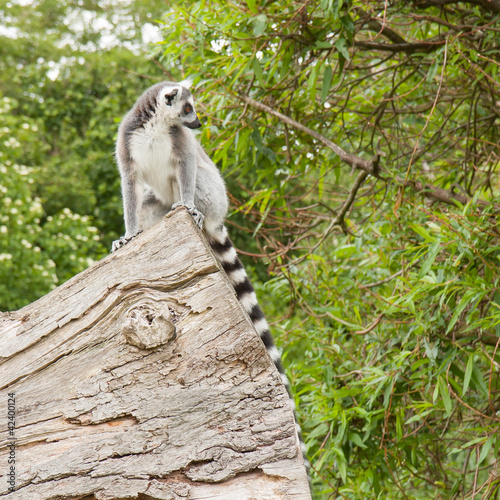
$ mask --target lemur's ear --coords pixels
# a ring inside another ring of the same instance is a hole
[[[190,89],[193,83],[193,81],[192,79],[188,77],[178,84],[187,89]]]
[[[171,106],[173,101],[175,97],[178,93],[179,89],[177,87],[173,87],[166,92],[165,95],[166,104],[169,106]]]

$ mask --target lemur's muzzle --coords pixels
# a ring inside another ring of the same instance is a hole
[[[202,125],[202,124],[198,118],[197,116],[196,119],[191,122],[187,123],[184,125],[191,129],[196,129],[201,127]]]

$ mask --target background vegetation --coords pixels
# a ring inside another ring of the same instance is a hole
[[[314,498],[500,498],[500,432],[499,341],[500,337],[499,128],[500,1],[416,0],[412,1],[310,0],[271,2],[242,1],[156,2],[77,2],[39,0],[26,7],[14,1],[0,3],[3,21],[0,44],[0,305],[7,310],[29,303],[106,253],[111,241],[122,232],[119,181],[112,155],[116,122],[144,88],[161,79],[194,77],[199,113],[205,125],[199,138],[224,173],[232,198],[231,232],[251,271],[289,369],[312,467]],[[144,57],[145,25],[161,18],[161,36]]]

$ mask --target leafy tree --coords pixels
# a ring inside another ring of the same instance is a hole
[[[40,131],[35,121],[25,116],[15,116],[10,113],[16,102],[6,97],[0,99],[0,114],[3,126],[0,130],[0,191],[2,195],[0,202],[0,308],[5,309],[16,309],[34,300],[93,263],[93,257],[103,253],[96,227],[92,226],[88,216],[81,216],[66,208],[54,215],[47,217],[35,187],[38,176],[37,168],[18,163],[23,158],[27,158],[31,151],[33,142],[40,139]]]
[[[23,1],[0,2],[1,27],[0,34],[0,97],[2,104],[0,134],[0,183],[3,194],[0,211],[3,218],[0,254],[4,256],[1,265],[0,309],[18,308],[32,301],[87,267],[90,263],[106,254],[112,240],[123,232],[119,178],[113,156],[116,123],[147,84],[140,73],[148,73],[150,78],[163,78],[163,70],[152,61],[145,61],[141,30],[161,14],[164,4],[139,1],[108,5],[104,10],[96,0],[77,4],[60,0],[40,0],[27,7]]]
[[[417,1],[407,2],[315,1],[247,2],[174,2],[164,25],[165,47],[158,48],[171,72],[193,75],[202,101],[200,113],[208,122],[201,136],[227,177],[236,208],[233,220],[241,228],[245,214],[253,231],[251,253],[266,258],[274,278],[259,289],[278,332],[300,404],[300,414],[312,463],[316,498],[469,498],[480,493],[483,498],[497,498],[500,484],[498,453],[500,446],[499,340],[500,328],[498,199],[499,44],[499,2]]]

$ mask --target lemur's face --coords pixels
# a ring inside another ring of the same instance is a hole
[[[202,124],[198,118],[194,108],[194,102],[191,92],[181,85],[176,86],[167,86],[160,91],[158,105],[164,107],[164,111],[168,117],[174,121],[178,121],[183,125],[191,129],[200,128]]]

